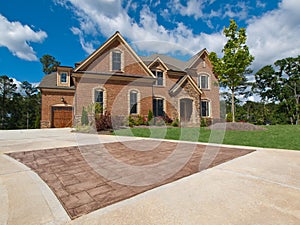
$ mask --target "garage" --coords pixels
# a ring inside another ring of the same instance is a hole
[[[52,107],[52,127],[57,128],[72,127],[73,118],[72,107]]]

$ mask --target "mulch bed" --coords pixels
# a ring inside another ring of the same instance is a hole
[[[166,141],[140,140],[138,141],[129,141],[122,143],[119,142],[100,145],[93,145],[48,149],[44,150],[9,153],[8,155],[29,167],[41,177],[53,191],[71,218],[72,219],[136,195],[164,184],[169,183],[205,169],[210,168],[235,158],[253,152],[249,150],[234,148],[221,148],[196,144],[170,142]],[[135,168],[152,166],[153,165],[153,173],[143,169],[130,172],[127,168],[131,167]],[[112,161],[105,152],[106,150],[112,158],[117,161]],[[159,166],[159,162],[166,162],[164,166]],[[152,146],[151,150],[145,150]]]

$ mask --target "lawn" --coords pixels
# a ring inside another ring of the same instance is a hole
[[[154,128],[136,128],[116,130],[115,133],[116,135],[125,136],[130,136],[147,137],[156,138],[177,140],[194,141],[214,143],[221,143],[225,144],[236,145],[260,147],[270,148],[289,149],[300,150],[300,126],[292,125],[271,125],[269,126],[263,126],[267,129],[263,131],[226,131],[226,132],[218,130],[219,131],[212,131],[206,128],[166,128],[162,127]]]

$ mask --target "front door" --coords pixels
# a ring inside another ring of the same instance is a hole
[[[185,98],[186,99],[181,99],[180,102],[180,121],[185,122],[189,122],[191,118],[192,112],[192,106],[193,100]]]
[[[52,107],[52,127],[56,128],[71,127],[72,125],[73,118],[72,113],[72,107]]]

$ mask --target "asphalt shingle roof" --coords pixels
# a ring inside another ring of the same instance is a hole
[[[57,86],[57,76],[56,72],[54,72],[52,73],[47,75],[43,77],[43,78],[41,82],[38,87],[41,88],[59,89],[65,89],[72,90],[76,88],[73,86],[69,87],[61,86]]]

